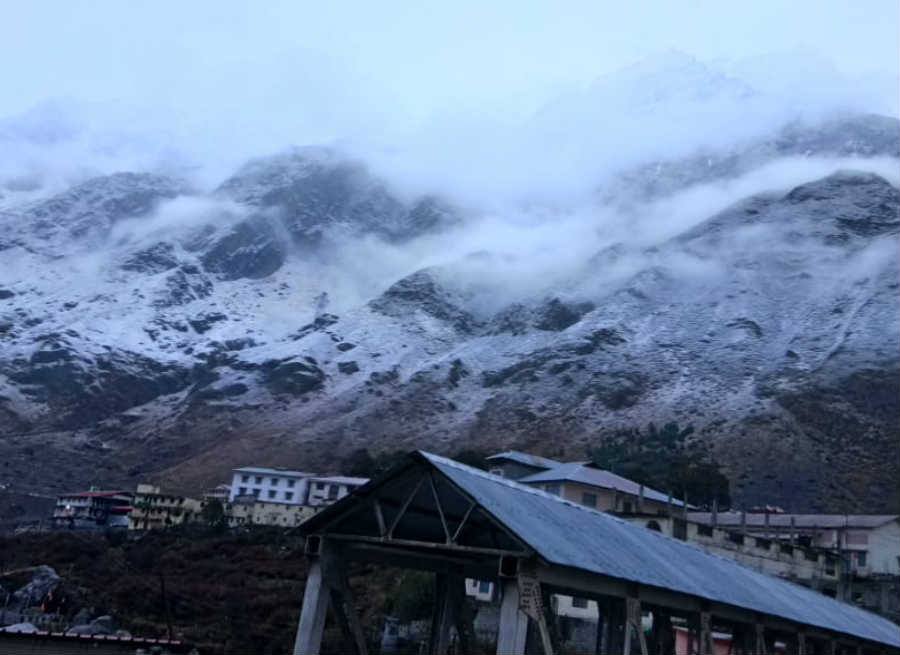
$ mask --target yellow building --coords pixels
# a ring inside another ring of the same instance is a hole
[[[231,505],[228,514],[229,523],[230,527],[257,525],[264,525],[284,527],[294,527],[315,513],[315,508],[306,506],[276,502],[269,502],[257,500],[253,497],[239,497]]]
[[[162,492],[160,487],[147,484],[139,484],[134,497],[133,508],[129,516],[129,530],[149,530],[165,528],[195,520],[201,509],[201,504],[199,500]]]

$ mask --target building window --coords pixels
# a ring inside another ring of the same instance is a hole
[[[706,537],[713,537],[713,528],[710,526],[702,524],[697,525],[697,531],[698,535]]]
[[[633,506],[631,501],[624,501],[623,504],[623,512],[627,514],[631,514],[633,511]]]
[[[287,485],[289,488],[293,488],[295,484],[295,480],[294,479],[290,479],[287,481]]]
[[[559,484],[546,484],[545,487],[545,491],[550,494],[559,496],[561,490]]]
[[[683,540],[687,540],[687,522],[683,519],[673,518],[672,529],[672,536],[677,539]]]
[[[810,549],[804,549],[804,556],[807,561],[816,562],[818,561],[818,556],[816,552]]]
[[[755,543],[756,547],[765,550],[769,550],[771,546],[771,542],[769,539],[761,538],[756,538]]]
[[[263,480],[262,476],[256,476],[255,479],[256,484],[262,484],[262,480]]]
[[[780,552],[787,555],[793,555],[793,550],[794,550],[792,545],[788,543],[782,543],[779,547]]]
[[[242,486],[239,489],[238,495],[242,496],[247,494],[247,488]]]
[[[277,486],[279,483],[279,478],[275,477],[273,477],[269,480],[271,480],[271,485],[273,486]]]
[[[586,493],[582,493],[582,504],[589,507],[595,508],[597,504],[597,495],[593,493]]]
[[[242,482],[247,483],[249,480],[249,475],[245,474],[241,476],[241,480]]]
[[[484,594],[488,594],[491,590],[491,583],[488,581],[478,581],[478,592]]]
[[[586,598],[576,597],[572,597],[572,605],[574,608],[585,609],[588,607],[588,601]]]
[[[268,497],[269,499],[273,499],[276,498],[276,490],[268,490]]]
[[[651,530],[658,531],[656,532],[661,532],[661,527],[659,523],[655,520],[650,520],[649,522],[648,520],[646,527]]]
[[[252,491],[252,495],[258,498],[260,491],[259,489],[253,489]]]
[[[856,552],[857,564],[860,567],[865,567],[867,560],[867,553],[864,551]]]
[[[317,490],[324,490],[326,486],[325,483],[321,482],[317,482],[316,485],[315,484]]]
[[[734,532],[728,532],[728,538],[731,542],[739,545],[743,545],[744,541],[744,536],[742,533]]]
[[[293,499],[293,492],[285,492],[284,496],[285,498],[285,500],[290,501]]]
[[[338,498],[338,494],[339,488],[337,485],[331,485],[328,489],[328,499],[334,500]]]

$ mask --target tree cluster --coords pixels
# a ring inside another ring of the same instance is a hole
[[[600,444],[589,449],[588,457],[597,466],[665,493],[671,492],[674,497],[685,499],[693,505],[710,508],[715,500],[720,508],[730,507],[730,483],[707,448],[697,441],[689,439],[694,432],[692,425],[682,428],[676,423],[670,422],[659,428],[652,422],[645,429],[633,428],[620,430],[603,437]]]

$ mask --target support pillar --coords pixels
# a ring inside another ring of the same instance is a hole
[[[431,633],[429,643],[428,655],[446,655],[450,647],[451,628],[458,626],[461,616],[461,606],[464,600],[464,580],[458,576],[443,574],[436,574],[435,579],[435,607],[432,619]],[[457,629],[462,638],[462,633]]]
[[[504,578],[502,582],[502,598],[500,612],[500,620],[497,644],[497,655],[524,655],[527,633],[528,621],[527,617],[519,608],[520,600],[519,596],[518,581],[514,578]]]
[[[605,655],[622,652],[624,643],[624,634],[627,627],[627,616],[625,602],[617,598],[609,598],[606,603],[605,626],[603,650],[601,652]]]
[[[766,655],[767,653],[765,634],[765,629],[762,623],[757,622],[755,625],[755,632],[754,647],[755,655]]]
[[[630,597],[626,599],[626,625],[625,640],[623,650],[623,655],[630,655],[631,649],[632,634],[635,635],[640,645],[641,655],[649,655],[646,641],[641,622],[642,617],[641,604],[639,598],[635,597]]]
[[[671,615],[658,608],[653,608],[653,624],[649,646],[651,651],[655,655],[668,655],[675,652],[675,635],[671,620]]]
[[[316,556],[310,562],[300,618],[294,647],[293,655],[319,655],[329,599],[329,591],[324,580],[321,558]]]
[[[707,611],[700,612],[700,646],[699,651],[701,655],[713,655],[714,651],[711,624],[711,614]]]

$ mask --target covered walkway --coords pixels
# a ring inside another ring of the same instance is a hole
[[[468,652],[472,633],[463,613],[464,578],[496,581],[502,591],[496,653],[518,655],[528,652],[559,653],[559,647],[549,611],[549,594],[559,593],[597,600],[602,612],[596,653],[674,653],[673,617],[683,617],[691,627],[696,653],[713,653],[713,629],[732,633],[734,653],[773,654],[776,640],[787,645],[787,652],[805,655],[854,655],[900,652],[900,625],[800,586],[748,569],[730,560],[710,555],[691,545],[545,493],[435,455],[417,451],[390,471],[301,525],[311,565],[295,645],[295,655],[318,655],[327,611],[331,606],[334,617],[358,655],[366,654],[366,643],[351,601],[345,570],[347,561],[362,561],[435,572],[437,593],[428,653],[445,655],[455,630],[460,652]],[[641,615],[649,609],[655,618],[649,639],[641,628]]]

